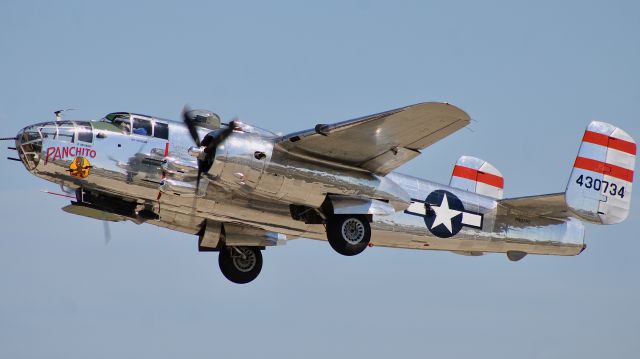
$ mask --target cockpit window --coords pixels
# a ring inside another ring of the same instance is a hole
[[[129,118],[118,118],[113,121],[114,125],[119,128],[122,132],[126,134],[130,134],[131,132],[131,127]]]
[[[168,124],[155,121],[154,133],[154,137],[162,139],[168,139],[168,134],[169,128]]]
[[[152,134],[152,124],[150,120],[134,117],[133,120],[133,128],[132,133],[134,134],[146,136],[151,136]]]
[[[96,130],[105,130],[117,132],[121,132],[127,134],[131,133],[130,119],[130,115],[126,113],[110,113],[104,117],[99,121],[92,123]]]
[[[132,134],[144,136],[151,136],[162,139],[168,139],[169,126],[166,122],[162,122],[156,119],[143,115],[133,114],[122,112],[118,112],[114,113],[110,113],[98,121],[94,121],[91,123],[93,128],[97,131],[104,130],[120,132],[127,134]]]

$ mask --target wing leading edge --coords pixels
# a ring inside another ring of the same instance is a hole
[[[404,163],[419,155],[421,150],[464,127],[470,122],[469,116],[462,110],[450,104],[433,102],[417,104],[380,113],[333,124],[319,124],[313,129],[298,132],[283,136],[278,144],[278,148],[287,152],[339,163],[364,169],[380,175],[385,175]]]

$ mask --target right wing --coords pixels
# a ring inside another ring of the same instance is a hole
[[[334,124],[319,124],[313,129],[292,133],[282,137],[277,144],[278,148],[289,153],[335,162],[364,169],[380,175],[385,175],[404,163],[420,154],[420,150],[425,148],[467,125],[470,121],[469,116],[459,108],[446,103],[422,103]]]

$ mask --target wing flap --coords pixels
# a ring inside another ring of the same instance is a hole
[[[330,125],[320,124],[313,129],[290,134],[283,137],[277,145],[280,150],[365,169],[375,173],[384,175],[418,155],[421,150],[467,125],[470,121],[469,116],[459,108],[446,103],[422,103]]]
[[[414,158],[418,156],[420,152],[416,150],[406,148],[396,148],[385,152],[376,157],[364,162],[360,167],[375,173],[387,173]]]

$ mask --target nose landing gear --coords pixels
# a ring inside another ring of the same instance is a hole
[[[221,271],[226,278],[231,281],[238,284],[244,284],[253,281],[259,274],[261,270],[263,261],[261,252],[258,247],[227,247],[220,250],[218,260]]]

